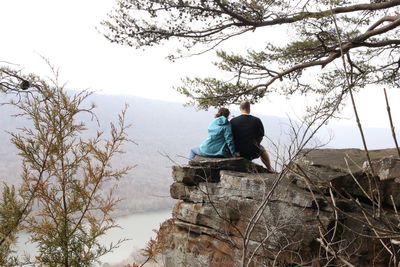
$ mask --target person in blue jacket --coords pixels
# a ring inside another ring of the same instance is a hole
[[[195,147],[191,149],[189,157],[190,160],[194,158],[196,155],[214,157],[225,157],[238,156],[235,150],[231,125],[228,119],[230,112],[227,108],[220,108],[215,116],[215,118],[208,127],[208,137],[199,147]]]

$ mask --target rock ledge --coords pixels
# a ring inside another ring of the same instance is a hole
[[[355,149],[333,150],[323,150],[303,151],[302,157],[293,164],[294,168],[284,176],[266,173],[264,168],[242,158],[211,158],[197,157],[185,166],[173,166],[173,182],[171,186],[171,196],[179,201],[174,207],[172,224],[164,225],[160,228],[164,243],[169,245],[163,252],[166,267],[185,266],[242,266],[243,257],[250,262],[250,266],[283,266],[287,264],[314,266],[342,266],[344,261],[357,266],[387,266],[391,256],[382,246],[381,242],[392,242],[388,239],[367,238],[374,235],[374,231],[366,222],[365,212],[373,214],[373,207],[365,194],[371,188],[371,179],[378,180],[378,190],[382,199],[382,212],[387,224],[398,225],[393,212],[393,204],[400,206],[400,162],[393,149],[370,151],[373,159],[372,165],[378,177],[373,178],[365,164],[364,151]],[[271,193],[273,185],[278,178],[280,182]],[[377,218],[375,226],[382,226]]]

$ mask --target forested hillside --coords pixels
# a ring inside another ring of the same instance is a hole
[[[169,196],[169,186],[172,182],[170,173],[172,165],[186,163],[189,149],[194,146],[199,145],[207,135],[207,127],[213,116],[215,110],[203,111],[197,111],[191,107],[184,107],[178,103],[166,102],[129,96],[116,96],[96,94],[88,98],[98,106],[95,110],[100,124],[100,129],[107,131],[110,121],[116,121],[117,115],[127,102],[129,106],[127,117],[127,123],[133,124],[128,132],[130,137],[135,143],[128,144],[125,148],[126,153],[118,157],[114,164],[118,167],[129,165],[136,165],[129,175],[121,179],[115,193],[122,201],[116,214],[123,215],[137,212],[170,208],[173,202]],[[10,117],[15,113],[10,106],[0,106],[0,116],[1,120],[0,131],[0,177],[2,181],[14,184],[19,183],[20,160],[16,154],[16,149],[9,143],[9,136],[5,131],[15,131],[19,127],[30,124],[21,118]],[[361,142],[356,128],[351,126],[336,126],[331,130],[324,129],[320,135],[322,144],[328,139],[328,133],[333,134],[334,138],[327,147],[361,147]],[[281,146],[289,140],[289,128],[288,120],[282,118],[266,116],[260,116],[265,126],[266,134],[273,142],[280,143]],[[378,148],[393,147],[389,130],[379,129],[367,129],[366,137],[371,148]],[[88,127],[88,135],[93,135],[98,128],[96,120],[91,120],[90,116],[82,117]],[[272,150],[272,145],[265,140],[264,144]],[[233,116],[240,113],[236,110],[232,110]]]

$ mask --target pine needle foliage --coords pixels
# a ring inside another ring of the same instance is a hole
[[[23,211],[24,203],[19,197],[16,191],[14,186],[9,186],[4,183],[2,190],[2,196],[0,202],[0,238],[1,242],[0,247],[0,266],[5,266],[12,265],[16,264],[17,260],[15,257],[11,256],[12,251],[13,252],[12,248],[16,241],[16,236],[18,229],[19,224],[18,221]]]
[[[400,84],[399,74],[400,20],[400,0],[374,1],[340,0],[297,0],[293,1],[271,0],[171,0],[167,1],[153,0],[119,0],[107,19],[102,22],[105,37],[112,42],[137,48],[160,46],[172,41],[176,50],[171,50],[169,58],[173,60],[188,56],[197,55],[219,48],[224,50],[217,51],[218,60],[215,64],[224,75],[217,77],[190,77],[183,80],[183,84],[176,89],[189,99],[189,103],[204,109],[238,103],[245,98],[257,102],[273,93],[278,93],[289,97],[295,93],[316,95],[323,101],[327,109],[336,107],[335,103],[348,93],[346,89],[346,76],[350,78],[350,86],[358,91],[369,85],[381,84],[393,88],[398,88]],[[247,52],[229,48],[233,41],[241,38],[246,40]],[[342,67],[342,54],[345,54],[345,67]]]
[[[26,117],[31,123],[32,127],[24,127],[17,133],[12,133],[12,143],[19,149],[19,155],[22,159],[22,180],[21,195],[26,206],[34,204],[31,212],[24,217],[24,227],[31,236],[31,241],[38,244],[38,254],[33,263],[48,266],[92,266],[103,255],[118,247],[123,240],[106,246],[100,243],[99,238],[112,228],[118,227],[110,214],[118,200],[113,197],[112,189],[107,193],[102,190],[105,184],[117,181],[129,171],[130,167],[116,169],[112,167],[112,158],[117,154],[124,152],[120,149],[124,143],[129,141],[126,131],[129,126],[125,124],[126,107],[121,113],[116,124],[111,124],[108,139],[103,132],[99,132],[93,137],[85,139],[85,124],[77,118],[85,114],[95,118],[93,111],[94,105],[84,109],[84,102],[89,97],[91,93],[84,91],[74,94],[67,92],[55,82],[53,86],[42,82],[39,94],[28,94],[18,102],[10,103],[19,109],[18,117]]]

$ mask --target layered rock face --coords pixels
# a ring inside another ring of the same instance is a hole
[[[281,173],[274,174],[266,173],[264,168],[241,158],[218,159],[197,157],[186,166],[173,166],[174,182],[171,186],[171,197],[181,200],[174,206],[173,217],[160,228],[160,235],[165,246],[163,253],[167,267],[182,266],[375,266],[387,266],[393,258],[388,250],[396,251],[400,239],[399,220],[394,207],[400,204],[400,163],[395,150],[381,150],[371,151],[372,165],[366,163],[365,152],[356,149],[322,150],[303,151],[301,157]]]

